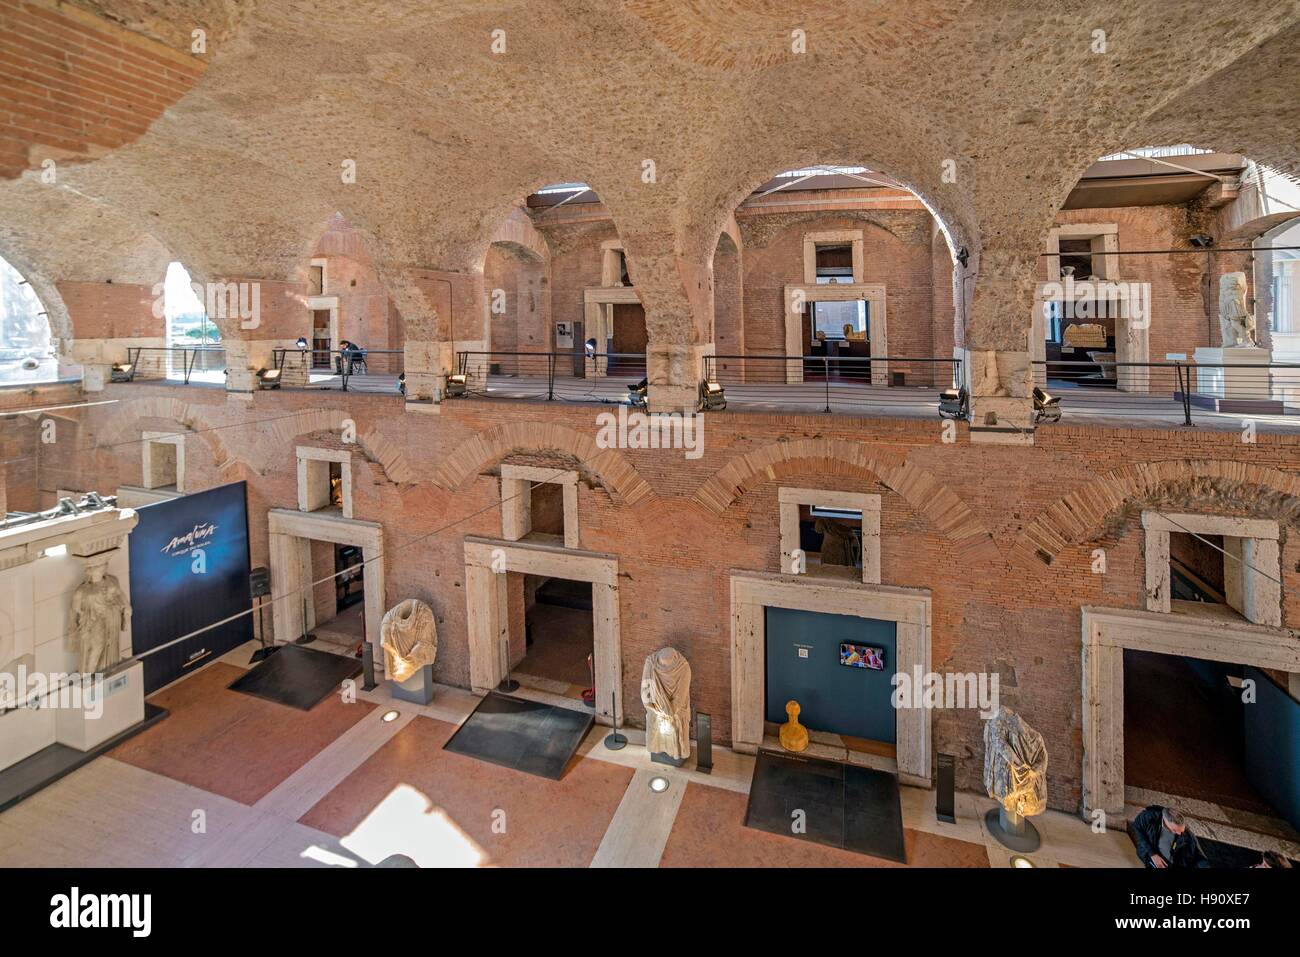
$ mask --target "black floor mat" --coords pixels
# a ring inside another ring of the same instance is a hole
[[[817,759],[759,751],[755,765],[745,822],[748,827],[840,848],[870,856],[906,863],[899,791],[896,776],[882,771]],[[804,824],[802,833],[793,827],[798,819]],[[795,811],[804,813],[796,820]]]
[[[302,710],[309,710],[331,693],[337,692],[342,681],[359,675],[362,669],[361,662],[357,659],[290,644],[284,646],[231,683],[229,689]]]
[[[558,781],[594,722],[592,715],[578,711],[490,692],[447,742],[445,749],[487,762]]]

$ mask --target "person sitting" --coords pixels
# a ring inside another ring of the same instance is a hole
[[[353,342],[344,339],[340,345],[340,351],[349,375],[356,374],[364,374],[368,371],[366,364],[366,350]]]
[[[1194,834],[1187,826],[1183,817],[1176,809],[1153,805],[1142,811],[1132,822],[1131,833],[1139,859],[1148,867],[1156,869],[1181,869],[1206,868],[1210,866]]]

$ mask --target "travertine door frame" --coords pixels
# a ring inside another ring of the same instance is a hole
[[[928,590],[766,573],[735,571],[731,572],[731,615],[732,749],[741,752],[754,754],[764,741],[766,662],[766,607],[773,607],[847,615],[896,623],[896,671],[911,675],[918,666],[924,675],[931,670],[931,598]],[[931,782],[931,713],[927,707],[897,709],[896,758],[901,782],[927,788]]]
[[[781,550],[781,568],[784,573],[796,574],[795,550],[799,548],[799,506],[810,506],[861,511],[862,561],[861,580],[867,584],[879,584],[881,579],[880,540],[880,520],[881,498],[878,494],[857,493],[785,487],[778,488],[779,517]]]
[[[618,562],[615,556],[533,542],[514,542],[471,536],[465,538],[467,625],[471,689],[482,695],[495,688],[507,674],[508,663],[502,658],[502,645],[509,637],[509,618],[507,576],[512,572],[591,582],[593,602],[593,643],[597,723],[608,725],[623,721],[624,706],[621,682],[621,639],[618,582]],[[616,712],[611,708],[611,690],[614,694]]]
[[[275,635],[280,643],[291,641],[315,626],[315,612],[312,591],[311,542],[316,541],[361,547],[363,562],[364,616],[366,636],[374,648],[376,667],[382,667],[383,656],[380,650],[380,629],[386,606],[382,526],[376,523],[347,519],[332,513],[307,512],[285,509],[273,509],[268,512],[269,542],[269,560],[272,588],[272,618]]]
[[[888,330],[886,285],[881,283],[829,284],[805,283],[801,284],[787,284],[784,288],[785,335],[785,354],[792,357],[808,354],[802,338],[803,310],[807,302],[867,300],[871,304],[869,314],[869,336],[873,356],[888,356]],[[888,385],[887,362],[872,360],[871,365],[871,385]],[[793,359],[787,362],[786,383],[803,382],[803,360]]]
[[[1145,509],[1141,515],[1144,534],[1145,592],[1147,611],[1168,613],[1171,607],[1170,536],[1174,532],[1223,537],[1225,552],[1225,588],[1229,604],[1251,622],[1272,627],[1281,627],[1281,594],[1280,527],[1278,521],[1231,516],[1173,513]]]
[[[639,296],[634,286],[610,286],[606,287],[585,287],[584,292],[584,339],[595,339],[597,354],[605,354],[613,329],[613,306],[617,304],[641,304]],[[588,357],[586,361],[586,374],[588,378],[606,376],[607,370]]]
[[[1082,640],[1083,810],[1086,817],[1099,809],[1105,812],[1107,827],[1125,828],[1124,731],[1124,650],[1130,649],[1295,672],[1300,671],[1300,644],[1288,631],[1240,622],[1134,610],[1086,607],[1082,608]]]

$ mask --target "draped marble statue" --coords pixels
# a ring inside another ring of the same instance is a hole
[[[130,628],[131,609],[117,579],[106,572],[106,561],[88,563],[86,570],[86,580],[74,590],[71,606],[71,630],[72,648],[78,659],[80,673],[86,675],[107,672],[121,661],[120,636]]]
[[[678,762],[690,756],[690,691],[691,667],[685,657],[674,648],[666,647],[646,657],[641,684],[641,698],[646,710],[646,746],[651,753],[661,753]]]
[[[436,622],[431,607],[416,599],[406,599],[387,611],[381,623],[381,646],[384,652],[386,677],[397,682],[405,681],[422,668],[435,662],[437,650]]]
[[[1018,714],[1006,707],[1000,707],[994,716],[986,722],[984,733],[985,756],[984,769],[984,785],[989,796],[997,800],[1008,814],[1023,817],[1038,815],[1046,811],[1046,777],[1048,758],[1042,735],[1028,726]]]
[[[1220,280],[1219,305],[1219,319],[1223,347],[1256,346],[1254,318],[1249,311],[1247,301],[1247,280],[1244,272],[1238,271],[1221,275]]]

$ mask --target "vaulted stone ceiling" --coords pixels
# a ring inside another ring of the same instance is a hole
[[[690,306],[690,279],[705,267],[722,226],[740,199],[778,170],[813,162],[864,164],[914,187],[975,256],[977,340],[1001,349],[1023,335],[1025,273],[1057,208],[1082,171],[1098,156],[1122,148],[1178,141],[1243,153],[1286,171],[1298,171],[1300,0],[1240,0],[1232,4],[1139,0],[1041,3],[1037,0],[807,0],[796,5],[773,0],[418,0],[134,0],[122,4],[80,1],[79,5],[181,49],[197,24],[209,30],[205,75],[136,141],[96,160],[61,170],[56,186],[31,173],[0,185],[0,251],[54,278],[105,279],[146,268],[164,247],[198,276],[283,278],[302,273],[317,236],[337,210],[366,234],[381,274],[414,267],[473,270],[499,224],[527,193],[551,181],[582,180],[594,186],[616,221],[646,303],[652,336],[674,339]],[[356,184],[342,183],[340,163],[356,160]],[[656,182],[643,182],[645,160],[655,162]],[[505,52],[491,52],[496,30],[504,31]],[[1095,52],[1097,30],[1105,31],[1105,52]]]

